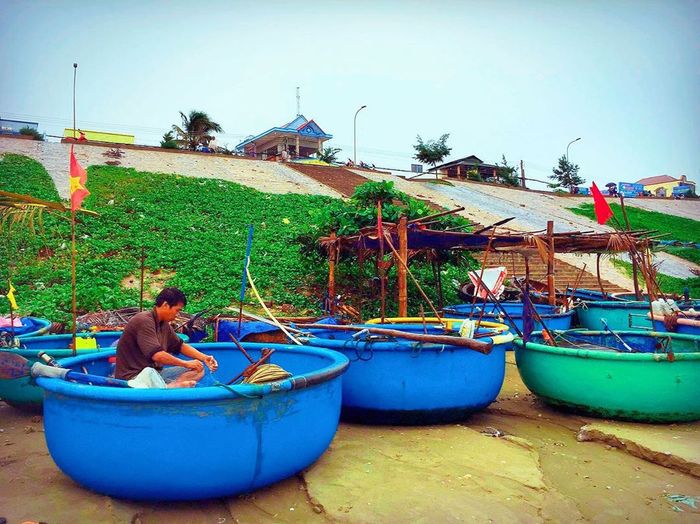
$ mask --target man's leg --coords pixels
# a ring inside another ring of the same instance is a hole
[[[190,370],[186,368],[178,366],[172,366],[162,369],[161,374],[168,388],[190,388],[195,386],[198,381],[204,376],[204,370],[198,371]]]

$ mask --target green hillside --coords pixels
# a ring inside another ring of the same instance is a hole
[[[91,192],[82,205],[101,214],[98,218],[79,214],[78,234],[77,302],[80,313],[138,305],[138,283],[141,248],[145,248],[146,283],[158,287],[169,285],[180,286],[190,299],[189,312],[209,307],[217,313],[237,304],[249,223],[255,224],[251,271],[264,298],[281,314],[317,314],[326,287],[327,262],[315,246],[317,237],[328,232],[329,221],[339,222],[342,229],[349,230],[348,222],[367,220],[373,212],[331,197],[289,194],[285,195],[269,194],[226,181],[137,171],[133,169],[109,166],[91,166],[88,170],[88,187]],[[65,322],[70,316],[70,222],[62,218],[47,216],[43,234],[31,235],[26,228],[16,230],[0,248],[0,259],[10,263],[0,265],[0,293],[4,292],[10,269],[20,311]],[[58,197],[51,179],[42,165],[26,157],[7,154],[0,162],[0,189],[57,201]],[[340,263],[337,279],[347,304],[359,307],[358,281],[368,281],[373,274],[373,263],[366,263],[364,279],[359,279],[356,263]],[[450,280],[464,281],[469,266],[443,265],[446,300],[456,301],[456,290]],[[411,266],[432,298],[436,298],[429,265],[415,262]],[[362,287],[365,318],[376,314],[377,292],[369,285]],[[413,217],[431,213],[425,205],[413,200],[405,208]],[[384,209],[388,215],[400,209],[390,201]],[[248,309],[257,304],[250,293],[245,297]],[[0,300],[0,313],[8,311],[7,300]],[[409,283],[414,305],[418,307],[417,293]],[[390,293],[388,310],[393,312],[394,300]]]

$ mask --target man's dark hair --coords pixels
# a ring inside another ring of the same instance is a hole
[[[184,293],[179,289],[175,287],[169,287],[162,290],[157,297],[155,302],[156,306],[161,306],[165,301],[172,307],[180,303],[183,304],[183,308],[187,303],[187,299]]]

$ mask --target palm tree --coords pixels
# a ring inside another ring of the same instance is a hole
[[[177,142],[186,148],[191,150],[195,150],[198,144],[205,139],[211,138],[209,132],[222,132],[221,126],[215,122],[204,112],[195,110],[191,110],[188,116],[181,112],[182,126],[173,125],[172,128],[178,138]]]

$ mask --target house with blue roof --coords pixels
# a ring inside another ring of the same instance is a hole
[[[265,159],[280,157],[297,158],[306,158],[311,156],[322,149],[324,142],[332,138],[332,135],[325,133],[314,120],[308,120],[302,115],[298,115],[292,121],[279,127],[273,127],[262,133],[247,138],[236,146],[235,150],[248,156]]]

